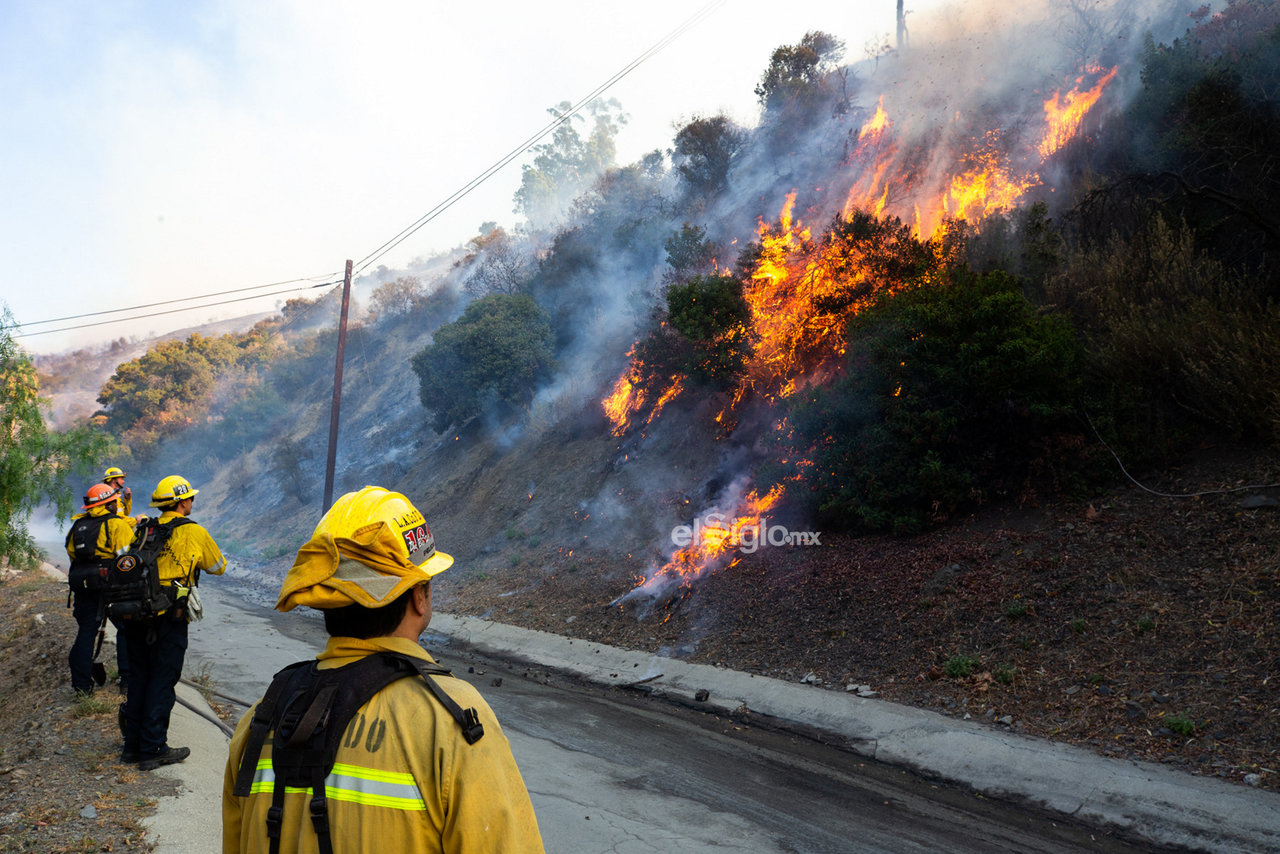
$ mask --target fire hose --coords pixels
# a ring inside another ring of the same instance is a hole
[[[212,710],[206,706],[202,709],[180,697],[176,697],[178,702],[198,715],[214,724],[229,737],[234,736],[234,729],[228,725],[214,714]],[[194,688],[200,692],[209,694],[247,708],[251,707],[252,703],[225,694],[203,685],[198,684],[186,678],[181,678],[180,682]]]
[[[198,690],[229,701],[246,708],[252,707],[253,703],[220,692],[204,685],[198,684],[186,678],[180,678],[181,682]]]
[[[216,725],[223,733],[229,737],[234,736],[234,730],[214,714],[211,710],[206,707],[202,709],[196,706],[181,697],[177,697],[177,702],[195,713],[205,719]]]

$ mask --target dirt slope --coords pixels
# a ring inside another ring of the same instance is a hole
[[[865,684],[884,698],[1088,747],[1104,754],[1151,760],[1252,785],[1279,788],[1280,716],[1280,516],[1274,487],[1169,499],[1127,485],[1083,502],[989,513],[914,539],[821,537],[821,547],[765,548],[661,601],[613,603],[632,588],[652,557],[599,534],[565,538],[571,507],[557,509],[568,521],[523,524],[540,517],[516,514],[505,531],[491,525],[480,548],[465,547],[457,567],[437,580],[437,608],[785,679],[816,682],[834,691]],[[1194,464],[1158,477],[1148,486],[1161,492],[1182,494],[1280,483],[1280,454],[1274,451],[1209,452]],[[430,517],[440,544],[455,543],[464,515],[446,512]],[[542,501],[537,492],[509,503]]]

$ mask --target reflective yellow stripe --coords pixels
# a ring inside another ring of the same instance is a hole
[[[412,774],[371,768],[337,762],[325,781],[325,794],[328,799],[365,805],[410,811],[424,811],[426,806]],[[258,761],[250,793],[255,794],[270,794],[274,792],[275,777],[269,757]],[[311,794],[311,787],[286,787],[286,793]]]

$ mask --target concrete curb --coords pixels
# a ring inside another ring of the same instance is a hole
[[[876,699],[666,658],[477,619],[436,613],[427,632],[482,653],[574,674],[595,684],[618,687],[644,685],[654,692],[714,710],[767,715],[781,725],[808,731],[819,730],[862,755],[969,787],[982,794],[1023,801],[1158,844],[1217,852],[1263,852],[1280,850],[1280,795],[1186,774],[1156,764],[1110,759],[1088,751]]]

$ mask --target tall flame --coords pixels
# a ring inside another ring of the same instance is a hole
[[[1118,70],[1118,66],[1102,76],[1094,86],[1083,92],[1078,88],[1085,82],[1083,77],[1077,79],[1077,87],[1062,97],[1058,91],[1044,103],[1047,131],[1037,150],[1042,158],[1048,158],[1076,135],[1085,116],[1100,98],[1104,87],[1113,80]]]

